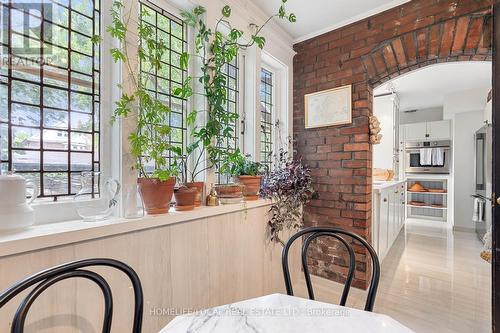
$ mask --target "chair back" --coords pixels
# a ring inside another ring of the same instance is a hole
[[[359,242],[368,252],[371,258],[372,266],[372,272],[371,279],[364,311],[373,311],[374,304],[380,276],[380,266],[377,254],[371,245],[364,239],[356,234],[339,228],[331,227],[309,227],[301,230],[292,236],[286,243],[282,253],[282,266],[287,294],[293,296],[293,290],[289,267],[288,259],[289,251],[293,243],[300,237],[304,237],[304,241],[302,245],[301,254],[302,267],[308,292],[309,297],[312,301],[315,298],[309,271],[307,264],[307,251],[312,241],[320,237],[330,237],[339,241],[346,248],[349,255],[349,268],[347,277],[339,305],[345,306],[354,276],[356,264],[354,251],[350,242],[344,238],[349,237]]]
[[[142,328],[143,302],[143,292],[140,280],[136,272],[129,266],[122,262],[112,259],[97,258],[93,259],[87,259],[70,262],[44,270],[18,282],[0,294],[0,309],[13,298],[20,293],[33,286],[35,286],[22,301],[15,313],[11,328],[11,333],[23,333],[25,321],[26,317],[31,306],[34,302],[47,288],[60,281],[72,278],[83,278],[91,281],[98,285],[103,294],[104,300],[104,316],[102,332],[109,333],[111,329],[113,310],[113,301],[111,289],[109,285],[103,277],[95,272],[84,269],[84,268],[94,266],[107,266],[121,271],[126,274],[132,283],[134,294],[135,303],[134,310],[134,317],[132,333],[140,333]]]

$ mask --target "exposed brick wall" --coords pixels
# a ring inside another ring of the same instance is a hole
[[[314,200],[303,210],[306,226],[338,226],[357,233],[370,240],[371,218],[372,148],[369,142],[368,118],[372,111],[372,91],[375,86],[408,71],[439,62],[466,60],[491,60],[491,37],[492,25],[489,0],[415,0],[403,5],[295,45],[294,72],[294,135],[296,152],[311,168],[319,198]],[[304,125],[304,95],[349,84],[353,87],[353,113],[352,124],[348,125],[305,130]],[[314,274],[337,281],[344,281],[347,269],[344,255],[331,255],[339,249],[335,242],[321,239],[311,246],[310,271]],[[357,269],[353,285],[363,288],[367,285],[366,280],[370,267],[366,262],[367,257],[361,248],[357,248]]]

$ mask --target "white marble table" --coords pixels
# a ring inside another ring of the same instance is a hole
[[[361,333],[368,332],[375,333],[379,332],[390,333],[408,333],[412,331],[388,316],[310,300],[306,299],[279,294],[274,294],[205,310],[191,314],[178,316],[159,333],[171,333],[226,332],[231,333],[248,332],[257,333],[294,332],[301,333],[340,332],[345,333],[352,332]]]

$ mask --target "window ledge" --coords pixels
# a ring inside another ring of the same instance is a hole
[[[81,220],[76,220],[54,223],[35,225],[29,228],[20,230],[4,232],[0,232],[0,257],[3,257],[16,254],[69,244],[136,231],[179,223],[187,222],[229,213],[266,206],[271,204],[270,200],[258,199],[260,200],[230,205],[224,205],[213,207],[202,206],[192,211],[182,212],[177,212],[172,207],[168,214],[148,216],[136,219],[112,218],[104,221],[96,222],[84,222]]]

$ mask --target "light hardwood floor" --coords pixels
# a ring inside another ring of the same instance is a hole
[[[491,332],[491,266],[478,256],[483,246],[474,233],[454,232],[435,223],[415,221],[408,221],[406,228],[402,230],[397,240],[382,264],[382,273],[375,305],[375,312],[387,314],[417,332],[437,332],[441,333],[461,332],[474,333]],[[316,298],[326,302],[338,303],[340,290],[340,285],[318,278],[313,278]],[[353,289],[347,306],[363,309],[365,300],[365,293]],[[294,283],[296,295],[305,297],[307,293],[301,280]]]

